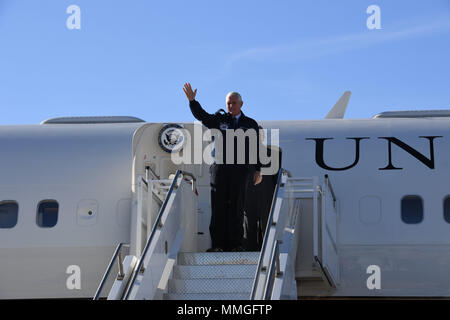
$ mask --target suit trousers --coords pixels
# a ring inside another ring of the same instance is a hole
[[[238,247],[243,247],[243,236],[244,232],[243,225],[245,200],[247,188],[253,171],[247,165],[231,165],[215,164],[210,167],[211,179],[211,219],[209,227],[213,248],[221,248],[226,252]]]
[[[260,251],[262,246],[272,203],[274,190],[275,185],[274,185],[272,176],[264,176],[262,182],[256,186],[251,184],[248,185],[248,189],[246,195],[244,225],[244,230],[245,248],[249,251]]]

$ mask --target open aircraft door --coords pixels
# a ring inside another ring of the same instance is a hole
[[[313,209],[314,242],[313,245],[314,259],[317,265],[321,270],[329,285],[334,288],[338,285],[340,280],[339,261],[337,242],[337,228],[338,218],[336,198],[327,175],[325,175],[324,183],[320,186],[316,179],[313,197],[314,204]]]

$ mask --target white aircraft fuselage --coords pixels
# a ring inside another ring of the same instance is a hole
[[[338,287],[332,291],[317,291],[317,296],[374,296],[403,297],[407,296],[432,297],[450,296],[450,278],[446,276],[450,267],[450,223],[445,218],[445,201],[450,195],[450,118],[442,117],[419,118],[331,119],[304,121],[260,121],[264,129],[279,129],[279,139],[283,157],[282,166],[295,177],[329,176],[337,199],[337,245],[340,275]],[[15,226],[0,228],[0,299],[37,298],[89,298],[93,296],[117,244],[130,242],[131,215],[137,175],[145,173],[145,163],[152,162],[156,173],[164,178],[179,167],[170,162],[170,155],[161,149],[156,140],[162,123],[108,123],[104,124],[52,124],[0,126],[0,203],[15,203],[19,207]],[[198,176],[199,206],[205,214],[199,225],[207,249],[209,238],[209,179],[208,164],[182,166]],[[55,226],[45,228],[39,221],[39,204],[49,200],[58,202],[58,214]],[[422,203],[422,214],[402,212],[402,203],[406,206],[409,198]],[[370,286],[371,266],[379,266],[378,289]],[[193,123],[183,123],[189,131]],[[76,274],[80,279],[79,285],[73,278]]]

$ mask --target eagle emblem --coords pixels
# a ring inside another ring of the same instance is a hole
[[[168,153],[179,152],[182,148],[184,144],[185,138],[182,126],[175,124],[165,124],[161,129],[158,136],[158,142],[161,148]]]

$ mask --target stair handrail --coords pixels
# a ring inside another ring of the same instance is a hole
[[[147,241],[136,268],[133,272],[133,275],[130,281],[123,299],[127,300],[137,277],[141,269],[146,256],[148,250],[153,240],[157,230],[160,226],[162,217],[165,210],[167,206],[169,200],[173,192],[177,187],[177,182],[180,175],[187,176],[191,177],[193,182],[192,183],[192,187],[195,191],[195,183],[196,179],[194,175],[186,171],[181,170],[177,170],[173,179],[171,185],[157,216],[150,235]]]
[[[266,280],[263,293],[264,300],[270,300],[271,294],[273,290],[273,282],[275,277],[279,275],[280,275],[281,271],[280,270],[280,262],[279,258],[280,250],[279,245],[280,247],[280,242],[279,240],[275,240],[275,244],[274,244],[272,252],[270,261]]]
[[[268,237],[270,228],[273,223],[273,218],[275,210],[277,200],[277,196],[281,185],[282,179],[283,174],[288,174],[286,175],[291,176],[290,172],[282,168],[280,168],[277,179],[277,183],[273,194],[272,203],[269,216],[266,227],[265,234],[261,251],[259,258],[255,276],[250,297],[250,301],[255,299],[256,291],[258,285],[259,279],[260,274],[262,270],[262,266],[267,247]]]
[[[122,247],[129,247],[129,245],[130,244],[121,242],[116,247],[115,251],[105,272],[97,290],[93,298],[93,300],[98,300],[105,283],[112,269],[112,267],[117,257],[119,257],[119,277],[120,277],[124,275],[123,268],[123,261],[121,261],[121,256],[120,254]]]
[[[262,296],[264,300],[270,300],[272,296],[274,288],[274,284],[275,278],[284,274],[281,270],[280,257],[281,252],[280,249],[280,245],[284,242],[281,240],[275,239],[273,249],[270,258],[268,266],[269,266]],[[289,232],[294,233],[296,226],[297,218],[299,211],[299,206],[294,203],[287,218],[290,217],[290,221],[286,226],[284,230]],[[288,176],[291,177],[290,172],[287,172]]]
[[[324,175],[325,181],[325,185],[327,186],[331,193],[333,201],[333,205],[336,210],[336,204],[337,200],[330,180],[328,174],[326,174]]]

